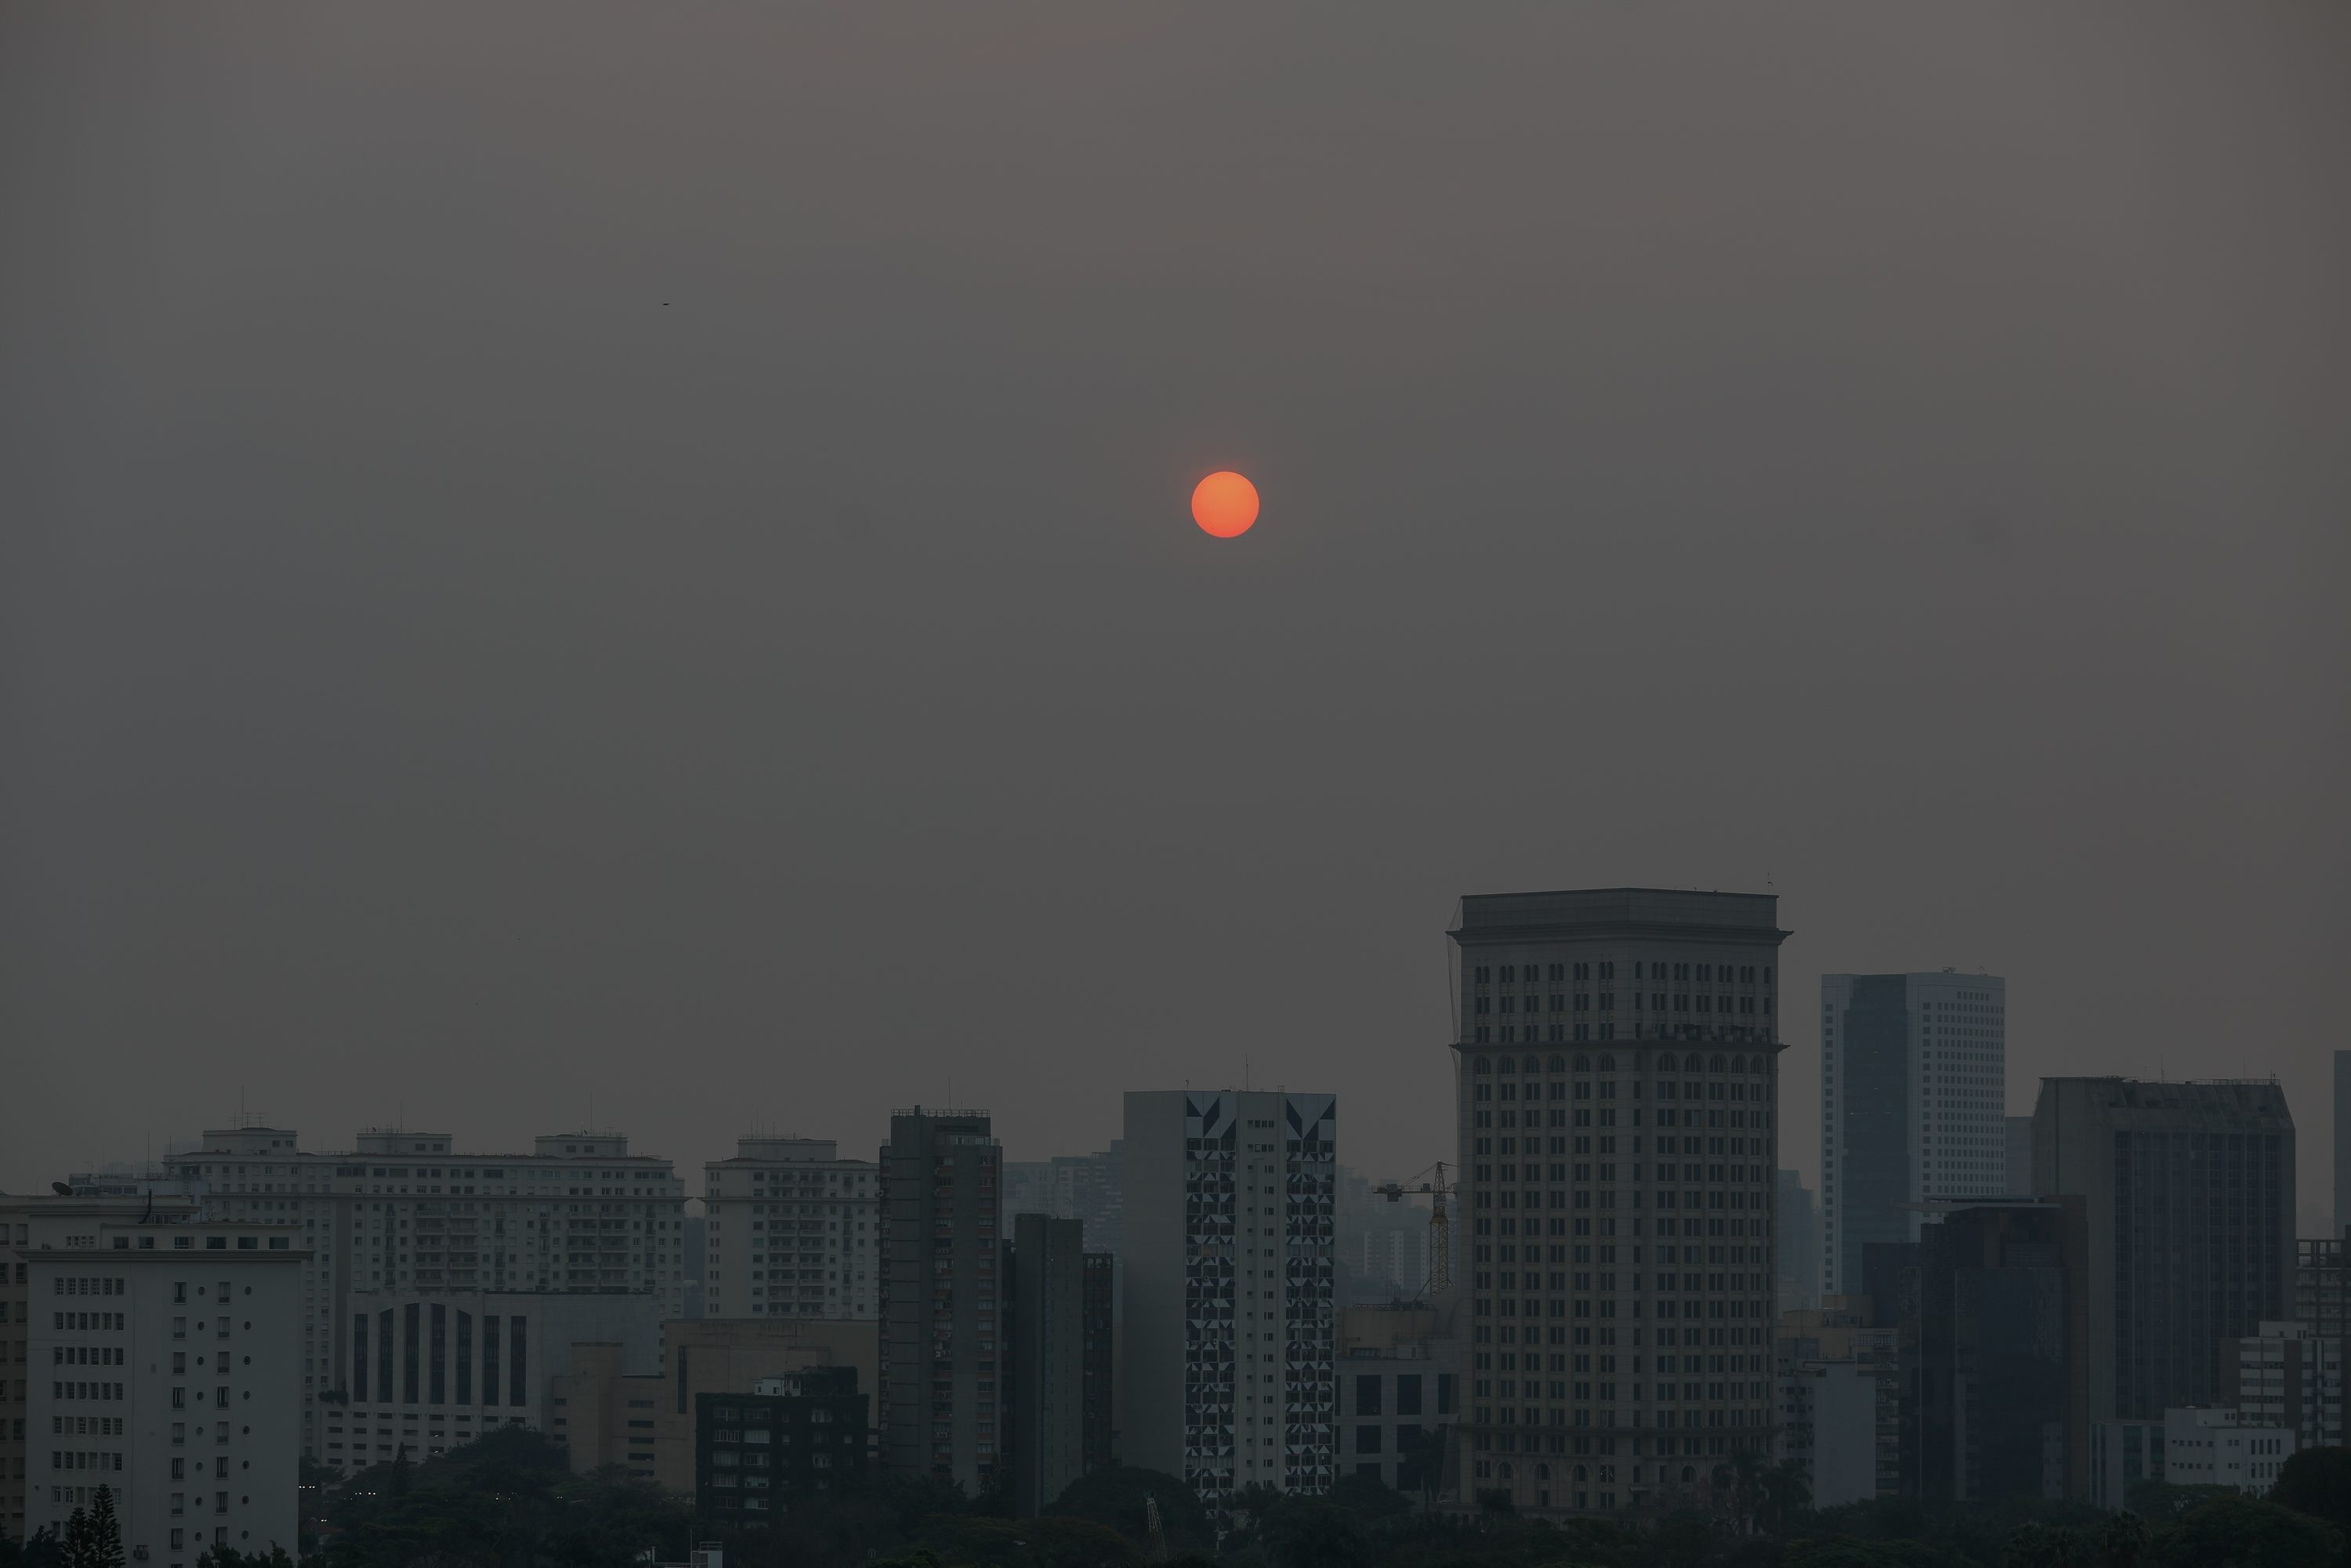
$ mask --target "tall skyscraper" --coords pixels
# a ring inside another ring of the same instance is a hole
[[[2333,1235],[2339,1240],[2351,1228],[2351,1050],[2336,1050],[2334,1054],[2334,1103],[2333,1108],[2334,1199]]]
[[[1819,1214],[1815,1195],[1802,1184],[1799,1171],[1783,1169],[1777,1171],[1776,1295],[1779,1312],[1816,1308],[1820,1302]]]
[[[986,1112],[915,1109],[893,1113],[883,1165],[881,1428],[883,1464],[890,1473],[954,1480],[970,1496],[995,1490],[1005,1481],[999,1430],[1002,1401],[999,1284],[1000,1153]]]
[[[1012,1217],[1007,1338],[1009,1392],[1001,1426],[1008,1441],[1013,1514],[1033,1519],[1084,1472],[1086,1325],[1085,1255],[1082,1221],[1022,1212]]]
[[[2033,1117],[2033,1184],[2039,1195],[2081,1197],[2088,1227],[2089,1396],[2094,1420],[2160,1421],[2168,1409],[2219,1403],[2221,1342],[2256,1334],[2262,1321],[2284,1321],[2294,1289],[2294,1133],[2286,1101],[2274,1081],[2147,1082],[2120,1078],[2043,1078]]]
[[[1775,896],[1609,888],[1465,897],[1454,938],[1459,953],[1456,1052],[1459,1145],[1472,1310],[1465,1490],[1506,1490],[1523,1512],[1651,1511],[1702,1501],[1727,1454],[1771,1449],[1777,1016]]]
[[[1858,1293],[1865,1244],[1916,1241],[1928,1203],[2007,1196],[2007,1136],[2004,1116],[2004,979],[1948,969],[1932,973],[1823,976],[1822,984],[1823,1113],[1823,1290],[1829,1294]]]
[[[1258,1483],[1290,1492],[1323,1493],[1334,1479],[1336,1435],[1334,1259],[1335,1098],[1328,1094],[1182,1090],[1127,1092],[1124,1103],[1125,1208],[1119,1424],[1123,1462],[1184,1477],[1217,1510],[1238,1490]]]
[[[873,1318],[879,1312],[880,1176],[872,1161],[840,1158],[834,1141],[752,1134],[738,1138],[737,1156],[705,1164],[705,1290],[703,1316],[796,1315],[836,1319]]]

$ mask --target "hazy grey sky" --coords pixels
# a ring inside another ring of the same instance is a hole
[[[1343,1159],[1382,1176],[1449,1158],[1446,925],[1460,893],[1624,883],[1778,891],[1791,940],[1783,1164],[1817,1166],[1817,974],[1954,965],[2009,977],[2011,1110],[2043,1072],[2281,1075],[2299,1117],[2304,1212],[2325,1211],[2325,1052],[2344,1041],[2351,452],[2351,11],[2340,5],[296,6],[24,5],[0,16],[0,1184],[15,1189],[258,1109],[325,1147],[396,1116],[500,1150],[589,1115],[693,1166],[757,1121],[872,1149],[891,1106],[946,1098],[989,1107],[1014,1158],[1100,1146],[1131,1087],[1255,1079],[1341,1094]],[[1189,486],[1223,465],[1257,479],[1264,519],[1230,544],[1190,526]]]

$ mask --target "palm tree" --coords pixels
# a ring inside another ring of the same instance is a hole
[[[2136,1514],[2126,1511],[2111,1516],[2102,1531],[2100,1548],[2105,1568],[2136,1568],[2149,1544],[2149,1532],[2145,1521]]]
[[[1784,1533],[1797,1516],[1809,1511],[1812,1505],[1809,1486],[1802,1468],[1795,1460],[1785,1460],[1762,1471],[1758,1479],[1758,1511],[1766,1528],[1775,1533]]]

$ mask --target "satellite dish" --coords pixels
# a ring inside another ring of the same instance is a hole
[[[74,1196],[74,1189],[67,1183],[52,1181],[51,1185],[53,1192],[59,1197],[69,1197]]]

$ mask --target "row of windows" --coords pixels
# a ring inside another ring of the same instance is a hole
[[[1667,1011],[1670,994],[1672,1012],[1710,1014],[1716,1012],[1771,1016],[1773,1000],[1769,995],[1715,998],[1704,992],[1646,993],[1631,991],[1629,1010],[1637,1011],[1645,1010]],[[1532,992],[1525,997],[1525,1013],[1614,1012],[1617,1006],[1617,992],[1551,993],[1547,999]],[[1482,996],[1473,998],[1472,1016],[1482,1016],[1495,1010],[1505,1016],[1519,1011],[1519,997],[1506,995],[1497,999]]]
[[[1495,1059],[1481,1054],[1474,1059],[1471,1069],[1476,1075],[1491,1075],[1498,1061],[1500,1073],[1589,1073],[1594,1070],[1594,1058],[1582,1053],[1570,1057],[1554,1054],[1546,1059],[1531,1054],[1520,1059],[1506,1055]],[[1750,1071],[1750,1058],[1745,1054],[1715,1053],[1709,1058],[1698,1052],[1683,1056],[1668,1051],[1658,1055],[1655,1070],[1661,1072],[1682,1071],[1742,1074]],[[1615,1072],[1618,1069],[1615,1055],[1603,1052],[1596,1059],[1599,1072]],[[1631,1071],[1637,1073],[1649,1071],[1643,1052],[1630,1055]],[[1752,1071],[1759,1073],[1769,1072],[1770,1057],[1759,1054],[1752,1058]]]
[[[1772,984],[1772,967],[1634,961],[1630,965],[1632,979],[1697,981],[1702,983]],[[1499,981],[1505,985],[1520,983],[1522,971],[1524,983],[1615,979],[1618,966],[1615,960],[1567,964],[1499,966]],[[1494,984],[1496,967],[1479,965],[1472,969],[1473,984]]]
[[[1749,1083],[1702,1082],[1694,1080],[1679,1082],[1666,1078],[1656,1082],[1656,1099],[1667,1100],[1680,1098],[1743,1101],[1749,1098]],[[1506,1081],[1499,1085],[1499,1098],[1506,1102],[1521,1099],[1521,1084]],[[1554,1101],[1569,1099],[1569,1084],[1562,1080],[1550,1082],[1548,1098]],[[1531,1103],[1544,1099],[1544,1084],[1530,1083],[1523,1085],[1523,1099]],[[1573,1099],[1583,1101],[1593,1098],[1591,1080],[1573,1083]],[[1476,1083],[1472,1098],[1480,1103],[1494,1098],[1494,1084]],[[1615,1099],[1618,1084],[1611,1079],[1600,1081],[1598,1099]],[[1636,1079],[1630,1083],[1631,1098],[1641,1099],[1646,1085]],[[1660,1109],[1659,1125],[1673,1125],[1673,1112]],[[1755,1084],[1753,1097],[1760,1101],[1767,1098],[1765,1084]],[[1588,1124],[1588,1118],[1580,1116],[1577,1124]],[[1614,1124],[1613,1119],[1604,1117],[1604,1124]]]
[[[1669,1024],[1660,1020],[1652,1023],[1632,1022],[1625,1024],[1625,1040],[1708,1040],[1721,1042],[1758,1042],[1773,1038],[1771,1028],[1749,1025],[1694,1024],[1685,1021]],[[1613,1019],[1597,1022],[1554,1023],[1545,1026],[1530,1023],[1522,1027],[1523,1043],[1600,1040],[1611,1042],[1619,1039],[1618,1026]],[[1475,1025],[1471,1043],[1482,1046],[1496,1041],[1507,1046],[1520,1040],[1521,1026],[1501,1024],[1497,1036],[1493,1025]]]

